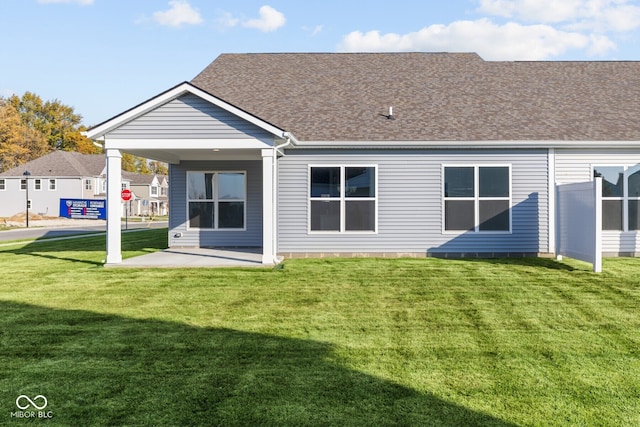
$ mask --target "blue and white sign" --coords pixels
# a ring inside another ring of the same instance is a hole
[[[59,216],[62,217],[76,219],[107,219],[106,210],[106,200],[102,199],[60,199],[60,211]]]

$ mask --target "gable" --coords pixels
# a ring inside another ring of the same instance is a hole
[[[109,133],[109,138],[119,139],[126,138],[179,139],[244,139],[253,138],[261,140],[272,140],[273,136],[259,127],[191,93],[186,93],[120,126]]]

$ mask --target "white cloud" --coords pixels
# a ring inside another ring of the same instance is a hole
[[[259,13],[260,17],[256,19],[253,19],[243,22],[243,26],[257,29],[263,32],[271,32],[283,26],[287,22],[284,14],[269,6],[265,5],[259,9]]]
[[[217,20],[218,24],[223,27],[233,27],[237,26],[240,22],[240,19],[234,17],[231,13],[227,12],[224,12]]]
[[[486,59],[519,60],[542,60],[561,56],[571,51],[581,51],[592,56],[604,56],[618,49],[614,40],[640,28],[640,7],[635,0],[474,0],[479,5],[475,12],[485,17],[476,20],[452,22],[444,25],[433,25],[403,34],[355,31],[343,37],[339,49],[345,51],[454,51],[477,52]]]
[[[38,0],[38,3],[43,4],[56,4],[71,3],[75,3],[81,5],[90,5],[94,3],[94,0]]]
[[[544,1],[536,0],[479,0],[478,12],[504,18],[514,19],[524,22],[548,23],[559,24],[567,28],[598,31],[599,32],[621,32],[630,31],[640,27],[640,6],[634,5],[635,1],[625,0],[548,0]]]
[[[433,25],[414,32],[403,34],[388,33],[382,34],[376,30],[365,33],[355,31],[345,36],[338,50],[343,51],[441,51],[476,52],[486,60],[540,60],[561,55],[571,49],[586,49],[591,52],[601,54],[616,47],[606,36],[592,37],[576,32],[562,31],[548,25],[524,25],[513,23],[498,25],[486,18],[474,21],[457,21],[447,25]]]
[[[153,20],[160,25],[178,28],[184,24],[193,25],[201,24],[203,20],[198,10],[193,8],[186,0],[171,0],[169,3],[170,9],[165,11],[160,11],[153,13]]]

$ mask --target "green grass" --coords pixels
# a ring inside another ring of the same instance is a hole
[[[322,259],[288,260],[281,269],[103,269],[104,237],[90,237],[65,241],[29,243],[0,250],[0,425],[218,425],[222,426],[303,425],[566,426],[640,426],[640,259],[605,259],[603,274],[591,273],[588,265],[569,260],[562,262],[544,259],[474,260],[405,259]],[[151,252],[166,245],[166,229],[123,234],[124,257]],[[12,419],[17,395],[46,395],[52,420]]]

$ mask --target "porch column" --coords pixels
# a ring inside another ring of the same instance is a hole
[[[122,213],[121,196],[121,160],[122,156],[119,150],[113,149],[107,149],[107,219],[106,264],[122,263],[121,244],[121,217]]]
[[[274,260],[274,240],[275,236],[274,223],[274,182],[273,163],[274,149],[262,149],[262,175],[263,213],[262,217],[263,235],[263,247],[262,264],[272,264]]]

